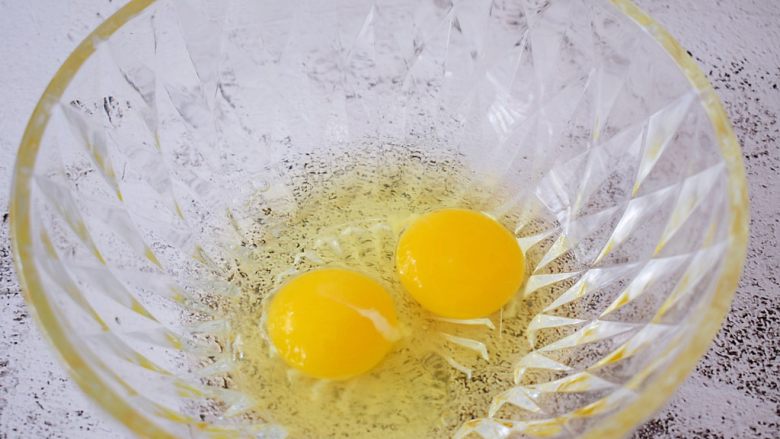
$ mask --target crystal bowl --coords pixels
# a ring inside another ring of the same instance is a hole
[[[513,364],[514,384],[492,396],[491,405],[450,433],[459,437],[618,437],[628,433],[657,409],[674,391],[704,353],[728,309],[745,258],[748,214],[745,179],[740,150],[717,96],[689,55],[656,23],[627,0],[561,1],[339,0],[335,2],[132,0],[90,34],[65,61],[36,105],[22,141],[15,170],[11,214],[14,256],[27,301],[80,388],[131,431],[143,437],[284,437],[284,426],[248,415],[252,402],[223,379],[239,347],[214,342],[208,335],[225,323],[203,297],[235,294],[235,286],[221,278],[232,251],[224,243],[254,220],[246,202],[258,193],[289,203],[317,174],[294,174],[313,156],[323,161],[367,144],[366,164],[381,169],[381,145],[394,144],[400,154],[455,156],[480,182],[503,188],[490,209],[495,212],[510,204],[524,208],[511,227],[531,258],[522,298],[545,298],[518,342],[530,346]]]

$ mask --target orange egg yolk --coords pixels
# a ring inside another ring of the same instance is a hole
[[[462,319],[484,317],[497,311],[517,293],[523,282],[525,269],[524,255],[513,234],[494,219],[480,212],[463,209],[443,209],[422,216],[409,225],[400,238],[396,254],[396,269],[405,288],[421,306],[433,313],[444,317]]]
[[[267,332],[278,353],[287,364],[312,377],[333,380],[343,380],[365,373],[377,365],[389,352],[398,336],[396,313],[392,299],[385,289],[370,277],[344,269],[327,268],[309,272],[296,277],[284,285],[273,297],[267,310],[266,326]]]

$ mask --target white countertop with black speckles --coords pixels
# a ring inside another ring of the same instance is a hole
[[[742,145],[751,199],[751,240],[745,270],[731,310],[711,349],[665,408],[635,433],[634,438],[780,438],[780,122],[780,0],[635,0],[673,33],[698,61],[721,96]],[[127,437],[128,433],[101,412],[74,385],[31,320],[14,277],[9,247],[6,209],[14,158],[27,118],[50,77],[77,42],[122,4],[123,0],[0,0],[0,157],[0,439],[40,437],[86,438]]]

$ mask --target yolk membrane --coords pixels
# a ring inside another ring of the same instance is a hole
[[[375,367],[388,353],[398,338],[397,319],[392,298],[383,287],[371,278],[349,270],[334,268],[324,268],[299,275],[284,285],[271,300],[266,316],[266,326],[267,332],[280,357],[289,365],[312,377],[333,380],[343,380],[359,375]]]
[[[497,311],[517,293],[523,282],[525,269],[524,255],[513,234],[494,219],[480,212],[463,209],[444,209],[429,213],[415,220],[402,234],[396,251],[396,269],[405,288],[421,306],[433,313],[444,317],[462,319],[484,317]]]

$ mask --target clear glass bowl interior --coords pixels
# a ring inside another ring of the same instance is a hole
[[[243,417],[250,402],[239,392],[203,378],[219,372],[195,366],[201,358],[230,359],[233,347],[209,345],[203,338],[222,322],[220,314],[199,308],[202,293],[234,295],[234,288],[222,279],[230,253],[224,243],[257,218],[246,202],[257,193],[294,204],[294,192],[314,180],[292,176],[311,157],[326,160],[362,147],[366,166],[383,167],[379,148],[392,143],[400,152],[455,156],[480,182],[498,188],[492,211],[521,205],[527,214],[512,224],[524,249],[535,252],[523,296],[550,298],[518,343],[530,343],[531,351],[514,362],[515,386],[495,395],[484,416],[463,424],[457,435],[478,434],[485,438],[524,437],[621,436],[668,398],[703,352],[725,313],[745,256],[746,202],[740,152],[716,97],[692,61],[668,35],[627,1],[373,1],[302,2],[233,0],[228,2],[134,0],[103,24],[68,59],[43,96],[25,134],[16,171],[12,222],[19,276],[42,325],[83,389],[131,430],[145,436],[283,435],[283,427]],[[195,312],[204,317],[196,323],[185,318]]]

